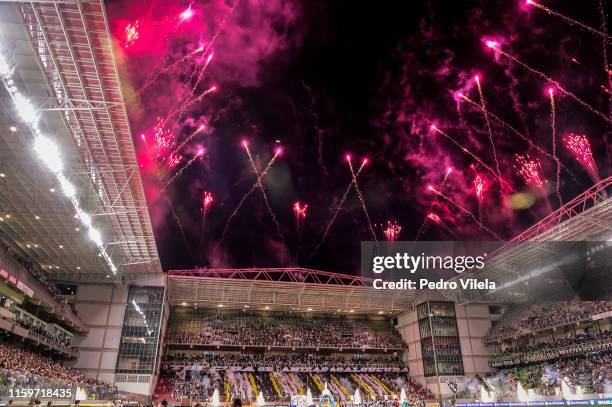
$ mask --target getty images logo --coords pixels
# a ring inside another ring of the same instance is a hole
[[[410,255],[407,253],[397,253],[392,256],[375,256],[372,260],[372,272],[378,274],[392,270],[403,270],[414,273],[420,270],[425,270],[429,269],[436,270],[451,270],[457,273],[461,273],[472,270],[482,270],[485,266],[485,259],[488,253],[484,253],[480,256],[430,256],[423,253],[416,256]]]

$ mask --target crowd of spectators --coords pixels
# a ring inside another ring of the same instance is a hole
[[[592,353],[612,351],[612,332],[608,331],[604,331],[600,333],[587,333],[578,335],[572,338],[562,338],[530,345],[513,348],[509,348],[493,357],[490,362],[491,367],[502,367],[513,366],[559,359],[581,354],[588,354]]]
[[[555,303],[539,304],[533,305],[522,312],[516,317],[506,322],[493,327],[487,338],[488,341],[492,341],[516,336],[547,329],[554,327],[561,326],[589,319],[594,315],[612,311],[612,301],[564,301]]]
[[[62,296],[60,292],[55,285],[48,280],[46,274],[32,263],[25,260],[2,242],[0,242],[0,248],[11,255],[11,257],[20,263],[29,273],[32,276],[46,289],[63,310],[73,312],[76,316],[76,310],[73,305],[66,298]]]
[[[526,389],[532,389],[538,394],[551,396],[560,392],[564,382],[571,392],[576,392],[579,385],[582,393],[609,393],[612,380],[612,352],[602,352],[585,355],[581,355],[563,359],[502,370],[495,375],[506,375],[508,382],[515,386],[520,382],[521,386]]]
[[[197,366],[221,368],[238,367],[268,367],[278,372],[284,368],[298,368],[303,371],[313,370],[317,368],[369,369],[404,368],[404,364],[397,354],[368,355],[358,354],[348,356],[338,355],[325,355],[308,353],[272,354],[241,354],[203,353],[201,354],[166,354],[162,363],[167,366]]]
[[[34,349],[28,349],[25,345],[15,341],[9,342],[2,340],[0,343],[0,368],[3,374],[12,374],[23,375],[31,380],[50,379],[73,384],[84,387],[93,392],[98,392],[102,391],[106,392],[116,390],[113,386],[99,379],[88,376],[78,370],[63,364],[59,361],[44,355]]]
[[[209,345],[218,346],[252,346],[275,347],[327,348],[362,349],[366,348],[387,349],[402,349],[406,347],[398,332],[387,322],[375,322],[364,319],[353,319],[331,316],[305,316],[286,313],[278,313],[258,314],[245,312],[236,314],[207,312],[202,310],[185,310],[186,312],[173,315],[167,339],[168,343]]]

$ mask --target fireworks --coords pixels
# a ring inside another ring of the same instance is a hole
[[[517,172],[523,179],[526,184],[534,187],[539,190],[543,190],[546,182],[543,176],[540,162],[536,159],[531,159],[528,154],[522,155],[515,155],[517,166]]]
[[[489,139],[493,154],[497,175],[501,180],[501,173],[496,149],[495,144],[493,140],[493,134],[490,122],[488,115],[488,111],[486,107],[486,103],[482,89],[479,75],[475,75],[475,80],[477,87],[481,103],[482,110],[486,125],[488,133]],[[504,188],[504,184],[503,181],[500,185],[503,193]]]
[[[232,220],[237,214],[241,208],[248,197],[257,189],[280,154],[281,152],[280,150],[276,150],[279,152],[273,156],[268,163],[262,172],[258,176],[256,181],[246,193],[242,197],[238,204],[234,210],[230,215],[224,227],[221,237],[218,242],[217,245],[222,243],[229,229]],[[248,147],[248,143],[243,139],[242,145],[246,148]]]
[[[571,25],[577,26],[602,38],[607,40],[612,38],[612,37],[603,32],[602,32],[587,25],[576,20],[561,14],[533,0],[526,0],[525,3],[527,5],[533,6],[542,10],[546,12],[551,15],[558,17],[565,21]]]
[[[475,224],[479,226],[483,231],[485,231],[498,240],[502,241],[503,239],[493,231],[490,229],[480,221],[478,219],[473,213],[463,206],[450,198],[430,185],[428,188],[431,192],[432,191],[445,200],[454,206],[473,220]]]
[[[432,124],[430,127],[432,131],[433,130],[442,135],[458,147],[465,153],[472,158],[491,173],[500,184],[501,185],[506,185],[506,187],[509,187],[507,182],[500,177],[495,170],[494,170],[480,159],[477,155],[473,153],[458,142],[445,132],[441,130],[436,126]]]
[[[262,181],[262,177],[260,175],[253,159],[247,142],[243,139],[242,145],[245,149],[247,153],[248,158],[254,173],[257,178],[256,184],[260,191],[269,215],[275,225],[277,233],[282,239],[284,242],[284,237],[281,231],[280,226],[275,214],[270,205],[267,196],[265,188]],[[278,157],[282,153],[282,149],[279,145],[275,150],[274,158]]]
[[[441,220],[440,216],[433,212],[429,212],[425,218],[437,224],[441,224],[442,222],[442,218]]]
[[[361,165],[356,172],[352,178],[350,183],[344,192],[337,206],[334,210],[330,219],[325,228],[324,233],[321,239],[317,244],[314,249],[308,257],[306,261],[309,261],[318,251],[321,246],[325,241],[334,222],[343,206],[350,191],[354,183],[358,178],[365,165],[367,162],[367,160],[363,160]],[[348,153],[345,158],[349,161],[351,160],[351,156]]]
[[[127,48],[131,47],[136,41],[139,37],[139,23],[137,19],[133,24],[131,23],[126,26],[124,31],[123,44],[124,47]]]
[[[212,193],[208,191],[203,191],[201,198],[201,210],[203,215],[205,216],[214,202],[214,197]]]
[[[599,179],[599,174],[597,166],[593,156],[590,144],[588,138],[584,135],[570,134],[563,138],[564,145],[589,172],[595,179]]]
[[[386,227],[383,231],[383,233],[387,241],[396,241],[402,229],[402,228],[397,222],[393,221],[387,221],[387,223]]]
[[[164,191],[188,168],[193,164],[197,158],[204,154],[204,150],[203,149],[199,149],[195,155],[182,167],[176,172],[174,176],[172,176],[168,182],[162,187],[162,191]]]
[[[478,200],[480,201],[484,198],[484,194],[488,188],[488,184],[486,178],[480,174],[479,173],[475,173],[474,181],[473,182],[474,186],[475,194]]]
[[[295,216],[296,224],[298,231],[301,231],[304,222],[307,215],[308,205],[309,204],[302,203],[298,201],[295,201],[292,207]]]
[[[306,218],[308,206],[308,204],[303,204],[298,201],[293,204],[293,210],[297,221],[302,221]]]
[[[153,150],[154,148],[153,155],[155,158],[159,158],[163,156],[173,147],[175,142],[173,135],[171,131],[165,128],[164,120],[158,117],[155,125],[153,129],[153,137],[154,141]]]
[[[169,169],[173,169],[179,165],[183,159],[183,157],[180,153],[173,152],[168,155],[168,156],[166,160],[166,163]]]
[[[487,40],[485,43],[487,47],[511,60],[524,68],[528,71],[542,78],[553,85],[563,94],[571,98],[592,113],[609,123],[612,123],[611,119],[603,113],[597,110],[573,93],[564,88],[556,81],[542,72],[528,65],[517,58],[501,49],[499,42],[492,40]]]
[[[181,22],[183,22],[190,19],[194,14],[190,4],[190,6],[179,14],[179,18]]]
[[[551,122],[552,144],[552,153],[556,166],[556,181],[555,185],[557,198],[559,202],[559,206],[562,206],[562,200],[560,192],[560,169],[561,171],[560,161],[557,155],[556,125],[556,108],[554,94],[554,88],[550,86],[547,90],[549,97],[551,108]]]
[[[377,239],[368,213],[366,204],[358,184],[354,170],[352,164],[351,156],[347,155],[346,157],[351,174],[357,195],[367,220],[369,229],[374,241],[377,241]],[[365,157],[362,162],[361,169],[369,161]]]

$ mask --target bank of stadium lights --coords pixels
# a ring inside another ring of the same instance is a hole
[[[20,93],[15,85],[13,78],[13,69],[4,57],[0,53],[0,76],[12,100],[19,117],[31,130],[34,135],[34,143],[33,148],[40,160],[55,176],[65,197],[69,199],[74,208],[76,216],[87,229],[87,234],[98,248],[100,257],[104,259],[112,273],[116,275],[117,268],[106,250],[101,234],[92,224],[90,215],[83,210],[77,197],[76,188],[63,174],[64,165],[59,148],[50,138],[43,134],[38,125],[39,115],[37,110],[25,95]],[[17,131],[16,127],[12,126],[10,131]],[[40,220],[39,216],[35,214],[35,220]]]

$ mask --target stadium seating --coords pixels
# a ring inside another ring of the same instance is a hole
[[[208,312],[200,310],[189,309],[172,315],[167,342],[171,344],[191,344],[221,346],[250,346],[304,348],[387,349],[402,350],[405,346],[398,332],[386,322],[375,322],[363,319],[352,319],[328,316],[306,317],[300,315],[285,313],[262,314],[246,313],[229,314]]]
[[[513,337],[534,332],[566,325],[589,319],[594,315],[612,311],[612,301],[565,301],[546,304],[540,304],[534,305],[519,312],[512,312],[502,321],[493,327],[487,338],[489,342]]]
[[[51,379],[66,384],[70,383],[88,389],[89,392],[111,392],[116,389],[104,381],[88,376],[73,368],[42,354],[35,349],[29,348],[24,344],[17,341],[4,338],[0,343],[0,375],[5,383],[12,381],[17,377],[25,378],[30,383],[35,378],[34,382],[38,382],[38,379]]]
[[[246,401],[255,401],[259,392],[263,393],[265,401],[288,401],[292,395],[304,394],[309,389],[316,399],[326,384],[333,394],[343,402],[348,402],[358,388],[364,400],[379,400],[390,399],[404,389],[409,396],[420,399],[432,398],[432,394],[406,376],[407,370],[399,358],[388,355],[324,355],[288,353],[272,355],[258,355],[223,353],[207,353],[188,356],[180,354],[166,355],[163,360],[161,375],[166,378],[160,381],[163,385],[170,384],[172,399],[181,399],[204,400],[211,397],[215,388],[220,390],[222,400],[238,397]],[[155,394],[161,394],[168,391],[159,384]],[[389,368],[394,372],[385,372]]]

